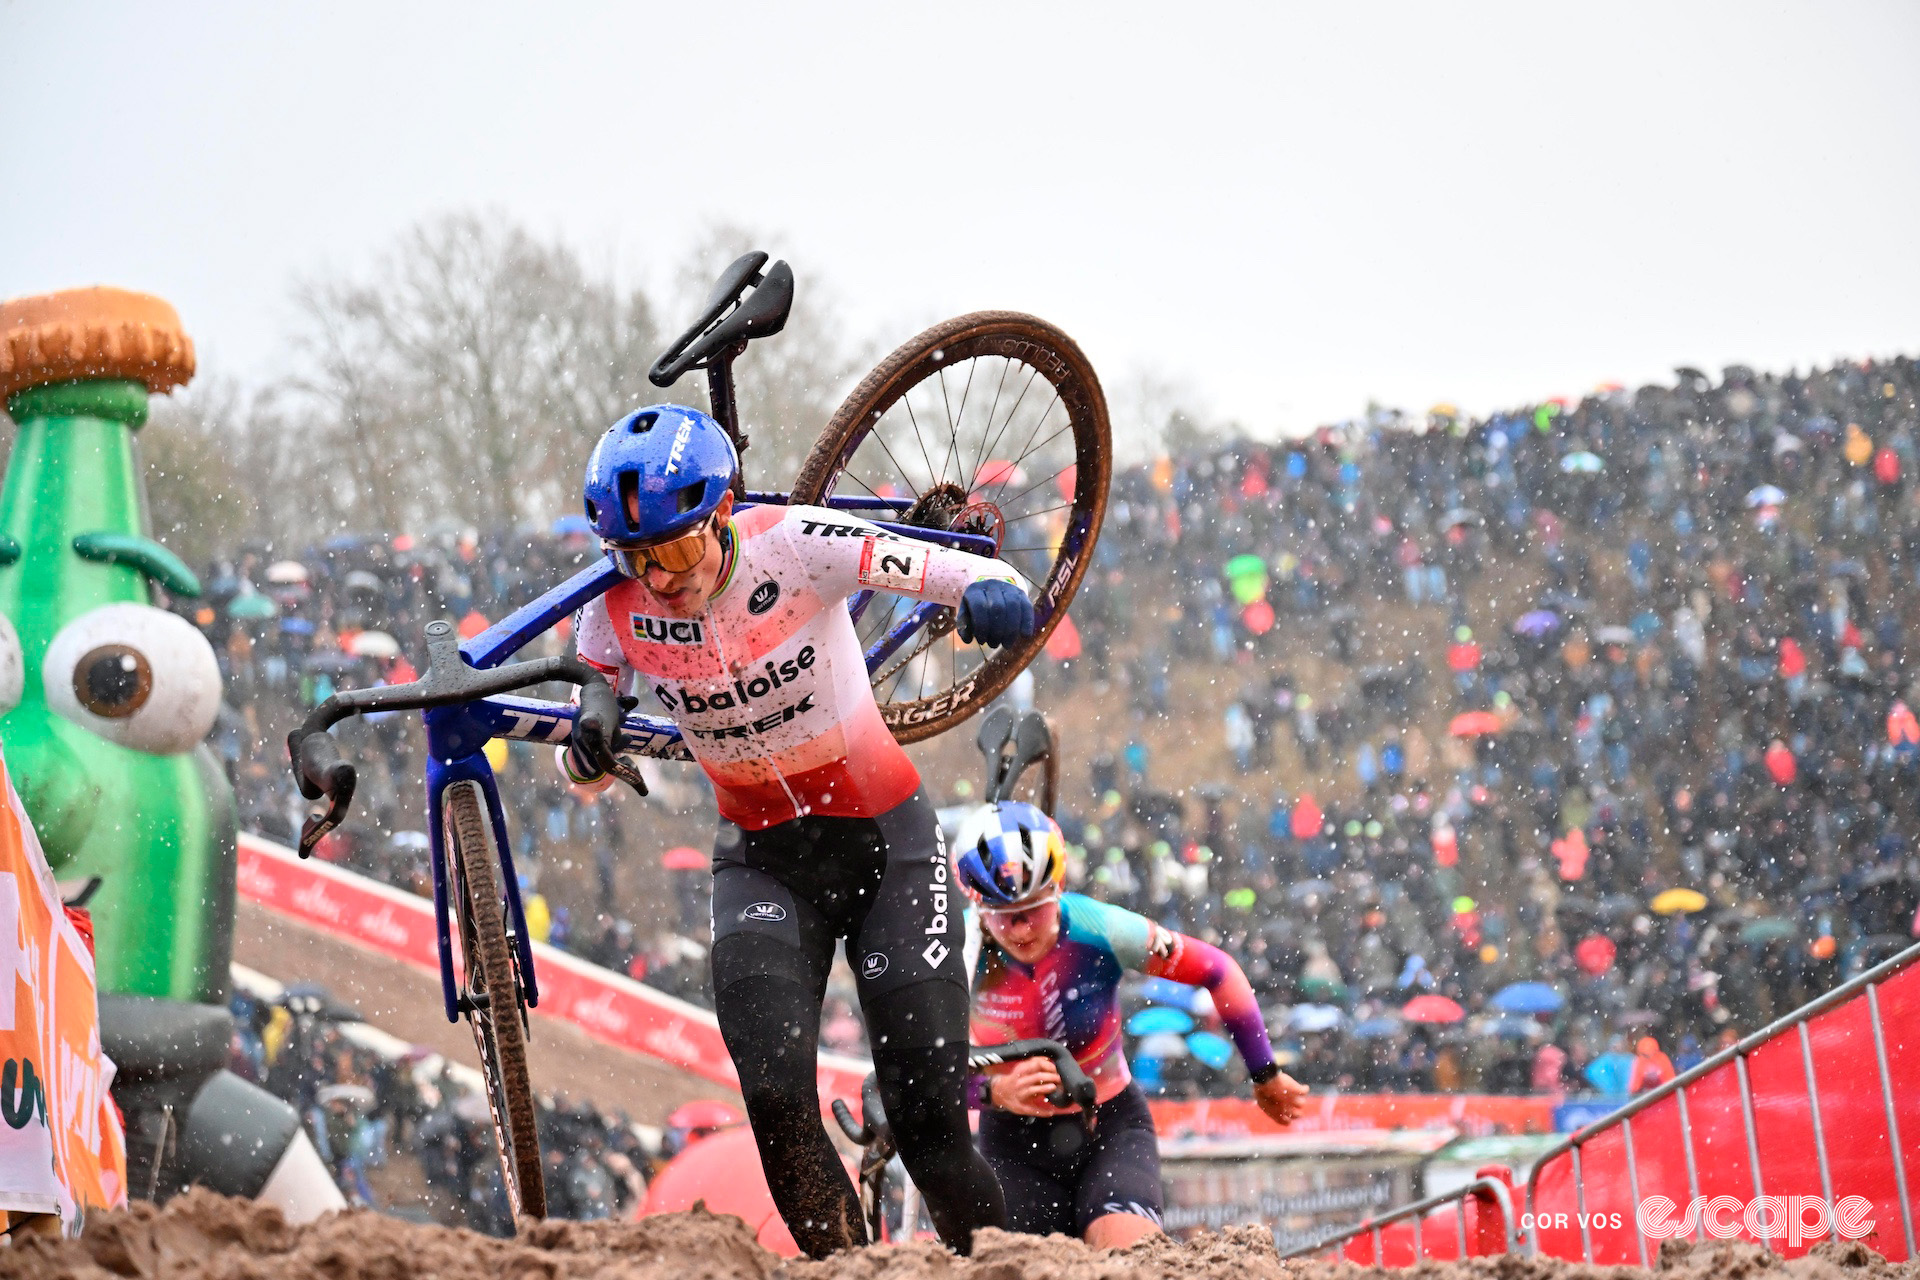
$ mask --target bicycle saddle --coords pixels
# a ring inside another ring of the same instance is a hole
[[[790,266],[782,259],[760,273],[769,256],[765,251],[753,251],[734,261],[718,278],[697,321],[662,353],[649,370],[649,379],[656,387],[669,387],[689,370],[706,367],[715,357],[728,358],[751,340],[780,333],[790,314],[795,286]]]

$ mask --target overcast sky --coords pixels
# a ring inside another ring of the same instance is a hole
[[[1476,409],[1663,376],[1674,363],[1782,366],[1920,348],[1920,4],[1488,5],[871,5],[86,4],[65,0],[0,0],[0,295],[106,282],[160,293],[178,305],[208,369],[259,379],[284,369],[294,278],[363,267],[409,223],[448,210],[495,207],[638,280],[663,280],[705,226],[719,219],[762,229],[802,282],[826,280],[855,328],[889,343],[944,315],[987,306],[1029,309],[1078,336],[1111,385],[1153,370],[1264,434],[1352,415],[1371,397],[1416,408],[1447,398]]]

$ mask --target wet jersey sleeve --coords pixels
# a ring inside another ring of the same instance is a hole
[[[1229,955],[1208,943],[1165,928],[1133,912],[1088,900],[1086,905],[1098,907],[1094,919],[1122,965],[1154,977],[1206,988],[1249,1072],[1257,1072],[1274,1063],[1273,1052],[1256,998],[1242,970]]]
[[[866,589],[885,591],[956,607],[968,586],[988,578],[1009,581],[1027,592],[1032,589],[1022,576],[1005,562],[934,544],[897,537],[862,519],[824,508],[798,506],[789,508],[782,522],[796,554],[823,598],[842,599]]]

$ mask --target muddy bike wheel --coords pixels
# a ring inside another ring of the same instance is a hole
[[[1090,363],[1070,337],[1046,322],[1022,313],[990,311],[964,315],[928,329],[889,355],[850,395],[823,430],[793,486],[792,502],[814,505],[836,495],[912,500],[905,523],[993,535],[1003,558],[1032,583],[1037,625],[1034,637],[993,651],[959,642],[951,610],[943,610],[873,672],[873,687],[883,718],[900,742],[920,741],[951,728],[987,705],[1029,664],[1062,618],[1086,570],[1103,520],[1111,474],[1110,426],[1104,394]],[[910,614],[916,602],[882,593],[869,605],[857,624],[863,648],[870,648]]]
[[[447,788],[444,800],[445,841],[454,881],[452,900],[459,929],[464,967],[462,995],[468,1003],[465,1013],[476,1042],[508,1194],[515,1216],[545,1217],[546,1200],[534,1105],[526,1060],[524,1006],[514,947],[507,931],[504,893],[499,886],[499,858],[478,784],[463,781]]]

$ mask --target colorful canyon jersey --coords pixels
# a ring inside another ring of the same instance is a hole
[[[870,523],[824,507],[763,505],[745,508],[731,521],[731,539],[719,586],[701,616],[670,617],[641,580],[623,580],[576,616],[577,650],[622,690],[645,688],[683,731],[686,743],[714,784],[721,816],[755,831],[805,815],[874,817],[905,801],[920,784],[917,771],[882,719],[853,622],[844,601],[869,588],[955,607],[972,582],[993,577],[1029,587],[1009,565],[961,551],[893,536]]]
[[[1061,928],[1056,946],[1033,967],[1014,961],[979,926],[977,913],[969,913],[969,946],[979,946],[974,968],[971,1040],[987,1046],[1024,1038],[1045,1037],[1063,1043],[1096,1083],[1098,1101],[1104,1102],[1121,1092],[1132,1079],[1122,1048],[1118,985],[1126,970],[1207,988],[1250,1073],[1274,1062],[1266,1028],[1250,985],[1233,958],[1205,942],[1169,930],[1133,912],[1071,892],[1060,896]]]

